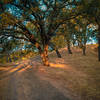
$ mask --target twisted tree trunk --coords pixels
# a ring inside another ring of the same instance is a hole
[[[50,65],[48,59],[48,45],[45,45],[43,51],[41,48],[39,44],[40,43],[36,43],[35,45],[38,49],[43,63],[43,65],[48,66]]]
[[[45,46],[44,47],[44,51],[40,53],[40,55],[42,59],[43,65],[48,66],[50,65],[48,59],[48,45],[47,45]]]

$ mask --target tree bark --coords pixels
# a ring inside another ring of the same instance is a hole
[[[50,65],[48,59],[48,45],[46,45],[45,47],[44,45],[44,50],[40,55],[42,59],[43,65],[45,66],[49,66]]]
[[[97,36],[98,40],[98,61],[100,61],[100,25],[99,20],[100,20],[98,16],[97,17],[96,15],[95,20],[98,25],[98,38]]]
[[[55,50],[58,57],[59,58],[61,58],[61,54],[60,53],[57,49]]]
[[[86,46],[83,46],[83,54],[85,57],[86,53]]]
[[[58,58],[61,58],[61,55],[59,51],[54,44],[50,42],[49,44],[53,50],[55,50],[56,53]]]
[[[100,62],[100,26],[99,24],[99,28],[98,39],[98,59]]]
[[[84,36],[84,40],[83,49],[83,54],[85,57],[86,53],[86,46],[87,40]]]
[[[43,51],[41,48],[39,44],[40,43],[35,43],[35,45],[38,49],[43,63],[43,65],[48,66],[50,65],[48,59],[48,45],[45,45]]]
[[[72,52],[70,48],[70,42],[71,41],[67,40],[67,46],[69,55],[70,54],[72,54]]]
[[[97,36],[98,40],[98,61],[100,61],[100,25],[99,20],[100,22],[100,17],[98,15],[97,17],[96,15],[95,20],[98,25],[98,38]]]

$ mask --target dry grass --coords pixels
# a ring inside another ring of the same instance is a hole
[[[81,51],[80,49],[76,47],[72,48],[73,54],[71,55],[68,54],[66,48],[61,49],[60,52],[62,56],[62,58],[57,58],[56,54],[57,53],[53,52],[49,54],[50,62],[52,62],[50,67],[42,66],[40,62],[38,57],[34,59],[31,60],[32,64],[33,62],[34,69],[37,74],[40,78],[44,80],[48,80],[53,86],[59,89],[64,95],[68,97],[68,96],[72,98],[72,100],[100,100],[100,62],[98,62],[97,55],[97,46],[95,45],[88,45],[87,47],[87,51],[86,56],[83,56]],[[22,63],[22,64],[26,62],[27,61],[23,62]]]
[[[62,58],[61,59],[56,57],[56,54],[54,52],[49,55],[50,59],[50,62],[52,62],[51,67],[40,67],[39,72],[40,75],[41,73],[43,77],[44,75],[46,80],[47,78],[51,83],[62,91],[66,95],[68,95],[64,92],[68,90],[74,96],[79,97],[75,100],[100,100],[100,62],[98,62],[97,55],[97,53],[95,51],[96,46],[87,46],[87,51],[86,56],[83,56],[80,49],[76,49],[76,47],[75,47],[72,49],[73,53],[72,55],[69,55],[66,48],[60,50],[61,54],[62,54]]]

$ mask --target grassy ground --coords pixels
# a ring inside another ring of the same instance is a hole
[[[96,49],[94,47],[96,46],[88,46],[87,49],[86,56],[83,56],[81,50],[76,48],[74,48],[72,49],[73,53],[72,55],[68,55],[66,47],[65,49],[61,49],[60,52],[62,54],[62,58],[57,58],[55,53],[52,53],[48,56],[50,57],[51,67],[45,67],[39,69],[41,70],[40,73],[42,70],[42,75],[44,75],[46,80],[47,78],[51,83],[62,91],[66,96],[66,90],[70,91],[70,92],[74,97],[78,97],[79,100],[100,100],[100,62],[98,62]]]

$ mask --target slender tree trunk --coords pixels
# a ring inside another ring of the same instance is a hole
[[[78,42],[78,48],[80,45],[79,40]]]
[[[83,54],[85,57],[86,53],[86,44],[87,40],[84,36],[84,40],[83,49]]]
[[[98,59],[100,62],[100,26],[99,24],[99,28],[98,39]]]
[[[55,50],[58,57],[59,58],[61,58],[61,54],[60,53],[57,49]]]
[[[72,52],[70,48],[70,42],[71,41],[67,40],[67,46],[69,55],[70,54],[72,54]]]
[[[98,15],[97,17],[96,15],[95,20],[98,25],[98,59],[100,62],[100,26],[99,19],[100,17]]]
[[[7,54],[6,58],[6,62],[9,62],[9,54]]]
[[[59,51],[54,44],[50,42],[49,44],[53,50],[55,50],[56,53],[58,58],[61,58],[61,55]]]
[[[83,55],[86,55],[86,45],[84,45],[83,48]]]

